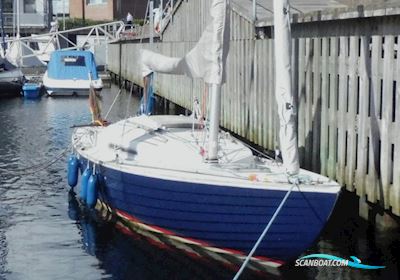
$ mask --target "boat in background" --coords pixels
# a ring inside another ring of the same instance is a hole
[[[52,52],[50,60],[47,66],[47,70],[43,77],[43,84],[47,91],[48,95],[52,96],[67,95],[88,96],[91,84],[96,91],[100,91],[103,87],[102,81],[97,72],[94,55],[89,51],[67,51],[57,50]]]
[[[182,58],[172,58],[146,50],[141,52],[142,71],[145,89],[141,107],[142,115],[125,119],[107,126],[86,126],[77,128],[72,135],[72,143],[75,154],[71,156],[68,166],[68,181],[71,187],[77,186],[79,167],[84,171],[81,178],[80,198],[90,207],[101,205],[109,209],[125,222],[142,231],[155,232],[168,239],[199,248],[211,255],[219,255],[222,260],[237,259],[246,266],[248,261],[261,265],[269,272],[277,274],[280,266],[297,257],[313,244],[326,224],[334,208],[341,189],[338,183],[321,175],[299,168],[298,152],[290,74],[290,24],[287,0],[274,1],[275,41],[277,111],[280,119],[280,146],[282,153],[283,163],[260,153],[254,154],[252,148],[219,128],[221,93],[229,42],[229,0],[213,0],[211,6],[212,21],[206,28],[196,46]],[[199,104],[193,103],[193,116],[150,115],[148,101],[154,72],[187,75],[194,78],[202,78],[208,87],[211,108],[201,113]],[[204,118],[208,111],[210,117]]]
[[[0,97],[9,97],[20,96],[23,82],[24,82],[24,76],[21,70],[16,67],[5,58],[0,58]]]

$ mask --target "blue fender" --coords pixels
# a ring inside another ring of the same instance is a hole
[[[92,174],[92,172],[91,168],[87,167],[83,173],[82,177],[81,178],[81,182],[80,197],[83,202],[86,202],[87,198],[87,196],[88,182]]]
[[[97,191],[98,187],[97,185],[98,181],[97,176],[96,174],[92,174],[89,179],[87,187],[87,193],[86,202],[89,207],[92,208],[96,205],[97,199]]]
[[[67,173],[68,179],[68,183],[71,188],[75,187],[77,185],[79,173],[79,163],[77,158],[75,155],[71,155],[69,158],[68,163],[68,168]]]

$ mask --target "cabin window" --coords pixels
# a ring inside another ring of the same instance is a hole
[[[24,0],[23,4],[24,6],[24,13],[36,13],[36,0]]]
[[[85,61],[85,57],[83,56],[63,56],[62,59],[61,59],[65,66],[86,66]]]

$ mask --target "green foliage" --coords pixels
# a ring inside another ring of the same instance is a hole
[[[85,21],[81,18],[67,18],[65,21],[65,28],[66,30],[71,29],[88,26],[101,24],[106,23],[110,22],[109,21],[105,21],[86,19]],[[143,25],[144,21],[143,19],[134,19],[133,22],[136,25]],[[59,30],[63,30],[63,21],[62,19],[58,19],[58,24]]]
[[[110,21],[102,21],[87,19],[84,21],[83,19],[79,18],[69,18],[65,20],[65,30],[70,29],[88,26],[106,23]],[[59,30],[62,30],[63,28],[63,21],[62,19],[58,19],[58,22]]]
[[[137,25],[143,26],[144,22],[144,19],[134,19],[133,22],[136,26]]]

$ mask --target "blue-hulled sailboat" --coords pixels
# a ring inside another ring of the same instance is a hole
[[[147,51],[142,52],[143,74],[147,80],[153,72],[184,74],[194,77],[202,77],[210,86],[211,102],[209,131],[204,130],[203,118],[181,116],[151,115],[145,114],[120,121],[106,127],[88,127],[76,129],[72,138],[73,146],[80,166],[87,168],[82,178],[85,188],[83,198],[93,197],[93,190],[97,195],[97,203],[113,211],[121,218],[139,229],[156,233],[183,244],[197,247],[211,255],[217,254],[224,259],[243,259],[249,253],[269,222],[271,226],[255,252],[253,260],[273,270],[304,252],[316,240],[333,210],[341,188],[336,182],[325,177],[299,168],[295,129],[293,96],[291,96],[289,15],[283,11],[287,1],[275,1],[276,44],[280,44],[276,50],[277,75],[276,90],[278,109],[281,122],[280,142],[284,164],[272,159],[255,156],[247,145],[227,133],[219,131],[220,93],[229,41],[228,22],[229,2],[224,0],[213,0],[211,7],[212,23],[207,27],[196,47],[183,58],[170,58]],[[202,51],[206,45],[209,52]]]

